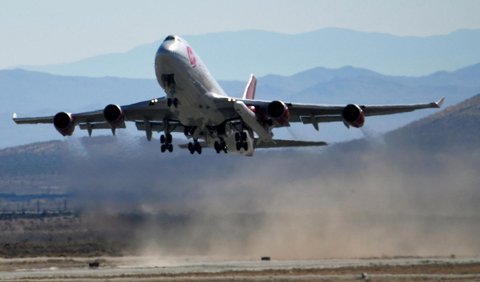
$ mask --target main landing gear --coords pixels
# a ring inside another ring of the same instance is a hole
[[[238,152],[239,151],[243,148],[246,152],[248,150],[247,133],[244,131],[240,132],[235,133],[236,148]]]
[[[160,137],[161,148],[161,152],[163,153],[167,151],[172,152],[173,150],[172,140],[172,136],[170,133],[166,133],[164,136],[163,133]]]
[[[197,140],[194,140],[193,144],[192,142],[189,142],[188,145],[188,149],[192,155],[193,154],[196,152],[199,154],[203,153],[202,152],[202,148],[200,144]]]
[[[223,139],[219,141],[215,141],[214,146],[214,148],[218,155],[222,150],[225,153],[227,153],[227,147],[225,142]]]
[[[168,98],[167,101],[167,106],[170,107],[172,106],[176,108],[178,107],[178,99],[176,98],[170,99],[172,98]]]

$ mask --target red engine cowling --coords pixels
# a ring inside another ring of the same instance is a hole
[[[363,111],[358,105],[354,104],[348,104],[344,109],[342,113],[342,117],[343,117],[345,123],[356,128],[358,128],[362,127],[365,121],[365,115]]]
[[[116,128],[122,125],[123,125],[125,116],[120,106],[114,104],[110,104],[105,107],[103,114],[104,112],[104,117],[107,122],[113,127],[111,128]]]
[[[54,116],[54,120],[53,122],[56,129],[62,136],[71,136],[73,133],[75,128],[75,124],[72,115],[69,113],[63,112],[59,112]]]
[[[289,122],[290,114],[288,106],[283,102],[281,101],[273,101],[267,105],[267,113],[268,117],[272,119],[277,123],[281,124],[285,124]]]

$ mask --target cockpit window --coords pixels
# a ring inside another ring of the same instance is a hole
[[[166,37],[164,41],[176,40],[174,39],[176,38],[172,35],[170,35]]]

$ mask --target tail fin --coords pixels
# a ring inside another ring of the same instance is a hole
[[[253,74],[251,75],[246,87],[242,98],[245,99],[254,100],[255,98],[256,87],[257,81],[256,77]]]

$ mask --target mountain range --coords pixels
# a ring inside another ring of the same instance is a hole
[[[337,104],[357,103],[376,104],[430,102],[446,96],[446,105],[452,105],[470,97],[480,91],[480,63],[452,72],[438,72],[423,77],[386,76],[369,70],[350,67],[331,69],[319,67],[290,76],[268,75],[258,79],[257,99],[277,99],[294,102]],[[27,125],[19,126],[14,124],[11,119],[13,112],[17,112],[21,116],[52,115],[60,111],[78,112],[104,108],[106,104],[114,103],[122,105],[165,95],[156,81],[148,79],[131,79],[111,77],[98,78],[62,76],[19,70],[0,70],[0,92],[2,96],[0,107],[0,131],[3,136],[0,140],[0,148],[44,140],[61,139],[59,135],[52,126],[43,125],[31,126]],[[346,130],[341,124],[322,124],[320,134],[316,134],[311,128],[302,125],[294,126],[288,130],[279,130],[277,136],[283,138],[290,138],[315,140],[322,139],[328,142],[340,141],[361,137],[363,132],[356,130]],[[368,119],[366,129],[380,133],[393,129],[430,114],[432,110]],[[244,81],[221,81],[220,83],[231,96],[240,97],[245,86]],[[138,134],[133,126],[127,126],[129,134]],[[86,136],[78,130],[75,135]]]
[[[330,68],[339,68],[345,66],[352,66],[363,68],[390,75],[404,75],[413,76],[426,75],[439,70],[452,71],[480,61],[480,30],[472,30],[462,29],[449,34],[424,37],[404,36],[396,36],[387,34],[362,32],[336,28],[327,28],[311,32],[292,35],[255,30],[206,34],[185,37],[205,62],[214,76],[222,80],[245,80],[252,72],[262,77],[269,74],[290,75],[319,66]],[[41,66],[19,66],[25,69],[62,75],[99,77],[110,76],[136,78],[154,78],[154,55],[163,37],[159,41],[139,46],[125,53],[106,54],[84,59],[79,61],[62,64]]]

